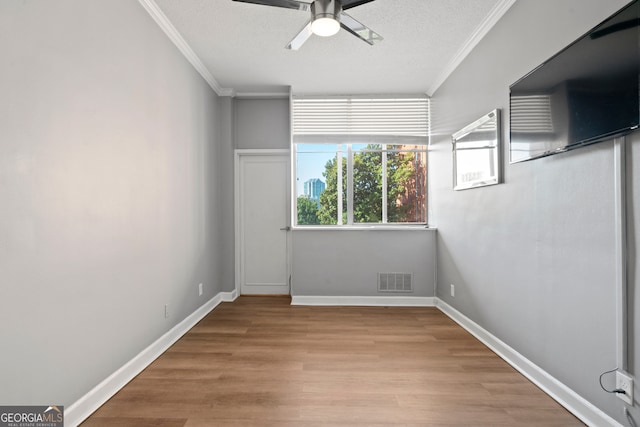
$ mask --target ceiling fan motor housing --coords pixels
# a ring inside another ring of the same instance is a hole
[[[315,21],[322,18],[328,18],[340,22],[340,13],[342,12],[342,8],[341,4],[339,0],[315,0],[311,5],[312,20]]]

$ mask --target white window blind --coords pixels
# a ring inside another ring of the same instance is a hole
[[[293,142],[333,142],[338,138],[344,142],[355,140],[382,141],[392,139],[411,139],[415,143],[426,144],[428,140],[429,126],[429,101],[427,97],[382,98],[338,97],[331,98],[294,97],[292,101]]]

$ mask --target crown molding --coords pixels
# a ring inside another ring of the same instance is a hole
[[[435,92],[462,62],[475,47],[511,7],[517,0],[500,0],[494,7],[480,25],[476,29],[462,47],[455,55],[435,80],[433,84],[426,93],[430,98]]]
[[[274,99],[289,98],[291,93],[287,92],[237,92],[233,95],[237,98],[254,99]]]
[[[235,91],[231,88],[222,88],[203,63],[166,16],[157,5],[154,0],[138,0],[139,2],[179,50],[210,86],[219,96],[235,96]]]

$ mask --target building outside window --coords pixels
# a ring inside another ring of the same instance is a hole
[[[308,180],[304,184],[304,196],[308,199],[313,201],[320,205],[320,197],[322,193],[326,187],[325,183],[319,178],[313,178]]]

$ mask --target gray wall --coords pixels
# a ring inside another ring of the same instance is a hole
[[[217,142],[219,148],[218,165],[217,163],[220,193],[216,200],[216,204],[220,207],[221,211],[220,219],[223,226],[218,229],[218,234],[215,238],[221,250],[219,254],[220,272],[220,281],[223,291],[233,291],[235,287],[235,263],[234,196],[234,140],[235,102],[233,98],[223,96],[219,101],[219,124],[220,136]]]
[[[290,149],[290,121],[289,98],[273,98],[245,99],[234,99],[235,148],[242,149]]]
[[[432,297],[435,292],[436,230],[417,230],[293,230],[292,279],[293,296],[409,296]],[[414,292],[410,294],[377,293],[377,272],[392,272],[413,273]]]
[[[218,178],[219,99],[136,0],[71,0],[31,1],[0,1],[0,94],[0,316],[0,379],[0,404],[71,404],[221,290],[222,246],[217,242],[223,213],[217,201],[224,190]],[[197,284],[203,282],[205,294],[198,298]],[[169,304],[171,317],[164,319],[164,305]]]
[[[451,190],[451,134],[496,107],[503,110],[504,156],[508,160],[508,86],[622,6],[626,1],[567,0],[555,1],[519,0],[434,95],[432,104],[433,144],[430,160],[431,197],[435,212],[433,222],[438,228],[438,272],[437,295],[614,418],[623,422],[622,401],[600,389],[598,379],[599,373],[616,367],[615,326],[613,167],[613,143],[609,141],[571,152],[529,162],[510,165],[505,161],[505,184],[460,192]],[[630,137],[634,157],[629,166],[637,170],[640,135]],[[635,342],[632,354],[638,367],[638,346]],[[450,296],[450,283],[456,286],[456,298]],[[639,299],[636,292],[633,311],[637,312]],[[636,209],[639,189],[633,188]],[[633,217],[633,223],[638,230],[638,219]],[[640,421],[640,414],[635,408],[635,418]]]

